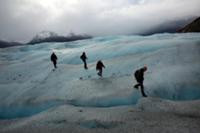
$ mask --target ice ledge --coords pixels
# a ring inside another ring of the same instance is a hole
[[[159,112],[172,113],[174,114],[187,116],[192,117],[200,117],[200,100],[186,101],[174,101],[161,99],[159,98],[150,97],[146,98],[143,98],[139,99],[138,104],[137,102],[136,108],[137,108],[143,111],[148,112]]]

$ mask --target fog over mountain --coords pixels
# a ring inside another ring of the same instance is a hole
[[[161,25],[170,23],[175,22],[180,20],[184,22],[192,18],[196,18],[199,14],[200,10],[200,1],[198,0],[128,0],[68,0],[22,0],[0,0],[0,39],[4,40],[13,41],[19,41],[26,42],[30,40],[33,36],[41,31],[47,30],[48,31],[52,31],[65,36],[66,35],[71,32],[79,34],[88,34],[94,36],[114,35],[119,34],[143,34],[150,31],[153,31],[155,27]],[[174,25],[176,26],[176,22]],[[163,29],[166,27],[162,27]]]

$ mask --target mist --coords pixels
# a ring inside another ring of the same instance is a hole
[[[25,42],[29,40],[36,34],[41,31],[51,31],[55,32],[59,34],[66,35],[72,32],[79,34],[88,34],[94,36],[116,35],[133,34],[141,34],[155,27],[164,23],[173,22],[180,20],[187,20],[187,19],[199,16],[200,8],[200,0],[132,0],[65,0],[0,0],[0,39],[12,41],[20,41]]]

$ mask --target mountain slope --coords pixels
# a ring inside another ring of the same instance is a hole
[[[23,45],[22,43],[14,42],[8,42],[1,40],[0,41],[0,48],[5,48],[14,46],[18,46]]]
[[[61,36],[53,32],[46,31],[42,31],[44,32],[41,32],[34,37],[33,38],[30,42],[27,43],[30,44],[34,44],[48,42],[68,42],[73,41],[86,39],[90,39],[91,37],[92,36],[84,35],[76,35],[72,33],[71,32],[70,36]]]
[[[195,19],[193,18],[187,18],[189,19],[177,20],[164,22],[160,24],[157,25],[144,33],[141,35],[149,35],[161,33],[175,33],[178,31],[176,30],[181,28],[192,21],[193,20]]]
[[[182,33],[191,32],[200,32],[200,17],[194,20],[194,21],[187,25],[183,28],[177,31]]]

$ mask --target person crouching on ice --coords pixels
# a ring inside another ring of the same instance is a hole
[[[101,60],[99,60],[96,65],[96,70],[100,72],[96,73],[101,77],[102,77],[103,68],[105,68],[105,67]]]
[[[54,68],[57,68],[57,57],[55,53],[53,52],[51,55],[51,61],[53,62]]]
[[[134,74],[135,78],[138,83],[138,85],[137,83],[134,87],[138,89],[139,85],[141,88],[141,92],[143,97],[147,97],[147,96],[144,91],[143,80],[144,82],[144,72],[148,71],[147,70],[147,68],[145,65],[143,68],[136,70]]]

